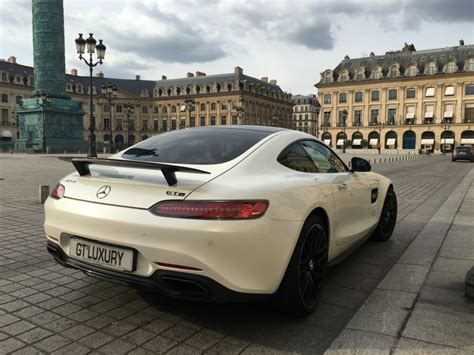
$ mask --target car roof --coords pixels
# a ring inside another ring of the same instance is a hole
[[[266,126],[246,125],[226,125],[224,126],[205,126],[205,128],[215,130],[229,129],[240,130],[247,130],[258,131],[262,132],[275,133],[283,131],[289,131],[291,130],[285,128],[279,127]],[[194,129],[198,129],[201,127],[196,127],[198,128],[194,128]]]

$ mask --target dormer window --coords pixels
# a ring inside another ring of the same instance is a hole
[[[466,61],[465,67],[465,71],[468,72],[474,72],[474,58],[468,58]]]
[[[326,83],[332,83],[333,81],[333,74],[331,70],[329,70],[325,72],[323,76],[323,82]]]
[[[444,73],[455,73],[457,70],[458,69],[456,64],[455,61],[451,61],[447,63],[444,68]]]
[[[364,80],[365,78],[365,68],[362,67],[358,69],[356,73],[355,79],[358,81]]]
[[[392,65],[390,68],[390,76],[391,78],[395,78],[399,76],[399,69],[397,65]]]
[[[382,69],[381,67],[377,67],[373,69],[372,74],[372,79],[379,79],[383,77]]]
[[[436,62],[430,62],[425,68],[425,74],[428,75],[433,75],[437,73],[437,66]]]
[[[414,76],[418,75],[418,69],[416,64],[411,64],[406,70],[405,75],[408,76]]]
[[[341,72],[339,79],[340,82],[345,82],[349,80],[349,77],[348,72],[349,71],[345,70]]]

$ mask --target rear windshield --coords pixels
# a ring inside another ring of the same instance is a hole
[[[470,150],[470,147],[457,147],[455,148],[457,152],[470,152],[471,148]]]
[[[243,129],[209,128],[208,127],[180,130],[170,132],[157,135],[127,150],[122,154],[122,158],[133,160],[179,164],[218,164],[226,162],[236,158],[258,142],[272,133],[264,131]]]

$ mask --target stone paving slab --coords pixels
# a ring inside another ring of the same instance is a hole
[[[30,353],[52,352],[61,353],[111,353],[125,352],[136,354],[164,352],[177,353],[253,353],[258,352],[277,353],[322,353],[338,335],[352,316],[363,303],[459,183],[470,168],[467,164],[452,164],[448,159],[439,157],[375,165],[374,169],[392,178],[400,203],[398,223],[392,239],[385,243],[365,243],[350,257],[329,270],[328,286],[323,294],[321,303],[314,314],[302,320],[293,320],[279,314],[265,304],[207,305],[169,300],[156,294],[91,278],[78,271],[63,268],[55,263],[45,250],[45,241],[42,230],[43,216],[42,206],[37,202],[38,184],[54,185],[60,178],[72,170],[70,164],[51,157],[19,156],[0,157],[0,240],[0,349]],[[386,341],[393,337],[379,336]]]

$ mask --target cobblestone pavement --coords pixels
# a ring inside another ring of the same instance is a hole
[[[153,293],[138,290],[88,277],[80,272],[58,266],[46,252],[42,229],[43,217],[42,206],[37,202],[38,184],[54,185],[62,176],[73,170],[71,165],[56,158],[19,155],[0,155],[0,353],[94,353],[133,354],[169,352],[177,354],[283,352],[322,353],[331,343],[396,261],[455,188],[472,166],[468,163],[451,163],[447,157],[432,157],[424,159],[383,164],[373,169],[392,178],[399,198],[399,219],[394,235],[390,241],[383,243],[366,243],[346,260],[330,269],[327,286],[316,312],[304,319],[290,319],[277,313],[265,304],[210,305],[170,300]]]

